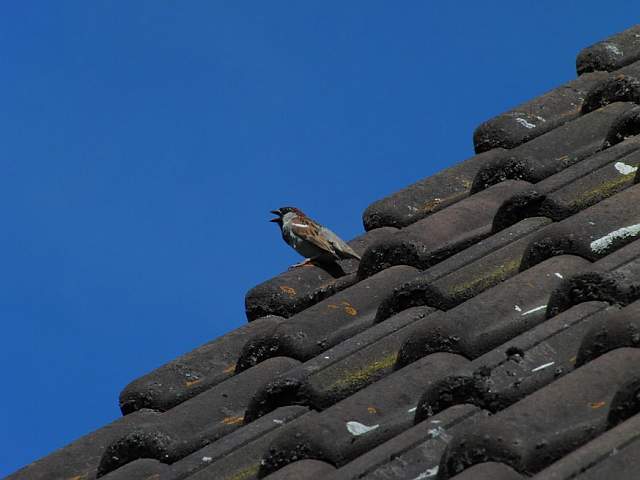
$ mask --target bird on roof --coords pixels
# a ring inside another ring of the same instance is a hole
[[[270,220],[280,227],[284,241],[306,259],[292,267],[302,266],[314,261],[325,263],[352,258],[360,260],[360,256],[345,242],[332,231],[313,220],[296,207],[282,207],[270,212],[277,217]]]

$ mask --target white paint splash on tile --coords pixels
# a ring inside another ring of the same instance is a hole
[[[614,55],[621,56],[623,55],[623,53],[617,45],[610,43],[606,42],[603,44],[605,48],[614,54]]]
[[[594,253],[601,253],[607,250],[615,240],[617,240],[637,236],[640,232],[640,224],[636,224],[618,229],[591,242],[590,247]]]
[[[516,311],[521,312],[522,310],[522,308],[520,306],[516,305],[514,307],[515,312]]]
[[[273,422],[277,424],[283,424],[284,422],[283,420],[279,419],[273,419]]]
[[[409,413],[412,413],[416,411],[417,409],[417,407],[414,407],[406,411]]]
[[[546,304],[538,307],[536,307],[530,310],[526,311],[521,314],[521,316],[525,316],[538,311],[546,308],[547,306]]]
[[[626,164],[622,162],[617,162],[614,164],[614,168],[620,173],[624,175],[627,175],[635,172],[639,169],[638,168],[631,165]]]
[[[202,456],[202,461],[206,463],[208,463],[212,461],[212,457],[204,456],[203,458]]]
[[[528,129],[531,129],[536,128],[536,125],[532,123],[531,123],[526,120],[522,118],[518,117],[517,119],[516,117],[516,122]]]
[[[562,279],[564,278],[563,275],[558,272],[555,272],[554,275],[559,278]]]
[[[438,473],[439,469],[439,466],[435,466],[435,467],[428,469],[424,472],[413,478],[412,480],[423,480],[429,478],[435,477]]]
[[[355,421],[349,421],[346,425],[347,429],[351,434],[355,436],[359,436],[365,434],[378,428],[380,424],[377,424],[372,426],[368,426]]]
[[[432,420],[431,423],[436,424],[438,424],[442,422],[439,420]]]
[[[330,356],[325,356],[322,358],[329,360],[330,358]]]
[[[532,373],[535,372],[542,370],[551,366],[555,364],[556,363],[552,361],[552,362],[547,363],[539,366],[531,370]]]

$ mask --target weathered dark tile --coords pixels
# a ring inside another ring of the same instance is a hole
[[[252,421],[277,407],[285,405],[306,405],[318,410],[322,410],[392,372],[403,331],[407,326],[419,321],[432,313],[433,309],[426,307],[419,307],[406,310],[392,318],[344,341],[303,364],[299,367],[279,376],[268,383],[254,395],[245,414],[245,421]]]
[[[592,89],[608,79],[609,75],[601,71],[583,75],[552,90],[530,101],[524,103],[479,125],[474,132],[473,139],[476,153],[498,148],[511,149],[531,140],[560,126],[580,116],[583,100]]]
[[[475,464],[490,461],[506,463],[519,472],[528,475],[535,473],[616,424],[612,417],[621,412],[618,408],[620,393],[627,393],[630,385],[636,385],[640,378],[640,373],[635,365],[640,359],[640,349],[619,349],[606,354],[563,377],[465,432],[455,435],[441,461],[439,473],[441,479],[450,478]]]
[[[216,460],[210,462],[208,466],[194,473],[188,477],[188,480],[257,480],[260,468],[262,457],[267,450],[271,442],[279,435],[281,435],[283,430],[292,431],[299,422],[308,422],[310,418],[314,418],[318,413],[311,411],[301,416],[279,429],[271,431],[246,444],[227,452]],[[160,479],[163,480],[176,480],[174,479]]]
[[[578,75],[594,71],[612,71],[636,61],[640,59],[640,26],[636,25],[632,27],[584,49],[578,55],[576,61],[576,67]]]
[[[363,214],[363,222],[365,230],[370,230],[387,226],[402,228],[407,226],[468,196],[474,178],[479,168],[488,161],[497,159],[506,152],[502,149],[495,149],[488,152],[474,156],[460,163],[434,174],[371,204]]]
[[[603,258],[593,264],[583,272],[572,275],[563,281],[552,293],[548,302],[547,315],[552,316],[570,307],[579,303],[592,300],[605,301],[611,304],[620,305],[626,305],[640,298],[640,241],[635,241]]]
[[[395,295],[390,299],[385,300],[381,306],[382,310],[377,316],[378,320],[383,319],[389,313],[410,306],[425,305],[442,310],[448,310],[468,300],[482,292],[519,273],[522,257],[529,244],[531,234],[519,239],[485,256],[438,279],[431,279],[419,276],[403,288],[395,290]],[[541,227],[537,232],[544,231],[545,227]]]
[[[626,111],[614,120],[606,136],[603,144],[603,148],[608,148],[622,142],[628,138],[640,134],[640,106],[636,106]]]
[[[460,201],[421,220],[397,232],[385,240],[376,243],[364,252],[358,271],[359,278],[365,278],[394,265],[410,265],[421,269],[425,269],[470,246],[491,235],[491,226],[495,213],[505,200],[533,187],[529,183],[520,181],[508,181],[473,196]]]
[[[329,476],[326,480],[348,480],[364,478],[371,480],[396,480],[437,478],[438,467],[442,456],[449,441],[457,431],[463,431],[487,415],[476,407],[469,405],[461,405],[452,407],[429,420],[418,424],[372,449],[348,463]]]
[[[560,284],[562,279],[586,267],[590,262],[575,256],[562,256],[547,261],[510,279],[495,287],[485,291],[464,303],[448,311],[438,318],[415,327],[404,342],[398,358],[398,366],[403,366],[433,352],[448,351],[474,358],[485,353],[545,320],[548,300],[551,291]]]
[[[638,161],[638,149],[640,149],[640,135],[628,139],[621,143],[589,157],[537,183],[531,191],[525,191],[509,199],[498,209],[493,222],[493,231],[497,232],[525,218],[543,216],[558,221],[576,213],[634,184],[633,170]]]
[[[539,235],[535,236],[523,258],[521,269],[526,269],[554,255],[563,254],[574,254],[590,260],[595,261],[631,242],[640,234],[640,209],[635,207],[640,201],[640,185],[634,185],[603,201],[551,226]]]
[[[331,464],[317,460],[305,459],[286,466],[282,469],[264,478],[271,480],[293,480],[316,479],[323,477],[332,473],[336,470]]]
[[[143,479],[159,480],[163,474],[167,472],[169,468],[169,466],[155,459],[139,459],[127,464],[108,474],[100,477],[103,480],[120,480]]]
[[[358,267],[358,261],[352,259],[338,262],[338,267],[331,268],[312,265],[290,269],[254,287],[245,296],[245,308],[247,317],[250,321],[269,315],[277,315],[287,318],[352,285],[357,281],[355,274]],[[355,251],[361,254],[369,246],[388,237],[398,230],[389,227],[373,230],[348,242]]]
[[[254,368],[235,376],[166,412],[156,415],[152,421],[129,432],[110,442],[103,454],[98,469],[98,475],[104,475],[131,461],[141,458],[152,458],[167,463],[172,463],[237,429],[243,424],[243,416],[249,401],[257,389],[273,377],[297,366],[300,363],[292,359],[280,357],[271,359]]]
[[[452,480],[526,480],[528,477],[522,475],[506,464],[495,462],[486,462],[475,465],[452,478]]]
[[[424,392],[417,407],[415,421],[420,422],[456,404],[473,404],[492,412],[501,410],[550,383],[573,370],[584,333],[594,324],[603,319],[610,318],[618,310],[611,308],[606,308],[608,304],[601,302],[591,302],[581,304],[529,330],[470,362],[457,372],[453,372],[440,382],[434,384]]]
[[[640,471],[640,439],[637,434],[640,429],[640,415],[635,415],[623,423],[597,437],[542,471],[533,480],[600,480],[604,478],[619,480],[634,480],[638,478],[638,471]]]
[[[270,333],[283,319],[279,317],[271,316],[254,321],[187,353],[130,383],[120,394],[120,408],[125,415],[142,408],[148,408],[160,411],[165,411],[232,376],[235,371],[235,363],[244,345],[253,338]]]
[[[30,464],[8,476],[5,480],[34,480],[71,479],[94,480],[97,475],[97,467],[100,459],[108,446],[114,441],[146,424],[157,420],[160,414],[153,411],[144,409],[116,420],[109,424],[76,440],[72,443]]]
[[[402,370],[396,372],[373,384],[305,421],[299,421],[296,426],[276,438],[271,444],[261,464],[260,475],[267,475],[295,461],[307,458],[315,458],[337,466],[343,465],[354,458],[409,428],[413,422],[413,409],[422,390],[445,375],[449,371],[463,365],[467,360],[457,355],[442,353],[429,356]]]
[[[309,308],[284,322],[268,334],[260,336],[246,344],[241,353],[237,362],[237,371],[242,371],[268,358],[279,356],[287,356],[303,361],[308,360],[325,350],[364,330],[372,325],[376,310],[381,300],[386,296],[386,292],[416,275],[417,269],[407,266],[396,266],[360,282]]]
[[[617,348],[626,347],[640,347],[640,301],[637,301],[611,315],[602,319],[590,327],[583,337],[580,349],[577,355],[577,366],[583,365],[599,356]]]
[[[159,480],[183,480],[198,472],[223,459],[234,451],[238,450],[267,435],[274,435],[276,430],[281,428],[308,412],[307,408],[299,406],[287,406],[278,409],[251,423],[194,452],[182,459],[172,464]],[[258,460],[262,454],[262,451],[254,455]]]
[[[570,216],[620,192],[625,189],[634,185],[634,180],[640,160],[640,152],[636,151],[602,167],[579,179],[555,192],[548,194],[542,203],[538,212],[541,216],[546,216],[555,220],[561,220]]]
[[[471,192],[476,193],[488,187],[509,179],[518,179],[536,183],[586,158],[603,149],[612,127],[619,118],[634,108],[635,104],[624,102],[617,102],[578,118],[509,151],[509,155],[488,163],[479,170],[472,185]]]
[[[515,258],[511,249],[514,244],[517,250],[523,239],[543,228],[550,223],[549,219],[538,217],[526,219],[487,238],[420,273],[417,277],[394,289],[390,294],[381,304],[376,314],[376,322],[381,322],[393,315],[412,306],[429,305],[429,293],[441,279],[444,285],[455,283],[460,277],[460,272],[467,272],[461,275],[467,275],[475,276],[478,280],[460,288],[460,294],[456,294],[456,288],[450,294],[445,286],[440,297],[448,297],[453,300],[466,292],[467,298],[480,292],[479,288],[490,286],[491,282],[497,282],[505,278],[501,273],[507,273],[511,271],[510,267],[519,268],[520,258],[517,259],[517,266],[513,262]],[[480,269],[488,268],[494,273],[489,273],[487,281],[483,280],[488,273],[483,271],[478,275],[473,275]],[[510,258],[500,264],[500,260],[510,256]],[[493,265],[490,261],[497,261]]]
[[[611,73],[604,81],[598,82],[590,89],[584,99],[581,111],[584,114],[615,102],[625,102],[640,103],[640,82],[636,77],[638,73],[637,62],[632,65],[634,70],[633,74],[625,73],[621,70]],[[579,77],[579,79],[592,75],[598,75],[602,72],[594,72]]]

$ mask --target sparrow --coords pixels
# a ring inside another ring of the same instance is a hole
[[[300,254],[306,258],[303,262],[293,265],[293,267],[305,265],[313,261],[317,261],[321,263],[351,258],[360,260],[360,256],[345,242],[333,232],[312,219],[295,207],[282,207],[270,212],[278,217],[269,220],[280,227],[284,241]]]

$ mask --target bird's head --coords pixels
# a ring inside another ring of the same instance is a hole
[[[276,215],[276,218],[271,219],[270,222],[277,223],[282,228],[283,220],[284,216],[289,213],[293,213],[297,215],[304,216],[304,213],[298,209],[294,207],[282,207],[271,211],[272,214]]]

